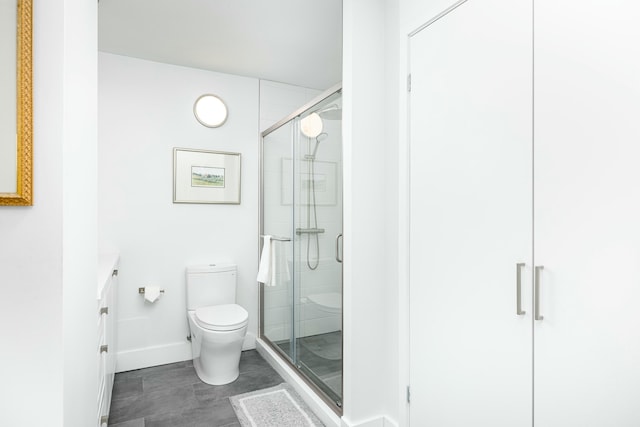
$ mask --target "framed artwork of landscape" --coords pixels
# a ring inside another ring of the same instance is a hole
[[[179,148],[174,148],[173,158],[174,162],[173,203],[240,204],[241,182],[241,153],[236,153]]]

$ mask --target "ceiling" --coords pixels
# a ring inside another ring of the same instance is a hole
[[[99,50],[111,53],[171,64],[269,80],[322,90],[326,89],[341,81],[342,65],[342,0],[99,0]]]

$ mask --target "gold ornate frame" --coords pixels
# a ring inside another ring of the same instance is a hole
[[[0,193],[0,206],[33,206],[32,196],[33,166],[33,130],[32,81],[32,0],[17,0],[17,56],[16,60],[17,70],[17,175],[17,193]]]

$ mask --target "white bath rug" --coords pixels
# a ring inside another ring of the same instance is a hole
[[[288,384],[284,383],[277,386],[230,397],[231,403],[242,426],[247,427],[301,427],[305,426],[314,427],[325,426],[308,407],[296,392]]]

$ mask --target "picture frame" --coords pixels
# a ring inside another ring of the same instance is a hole
[[[174,148],[173,152],[174,168],[173,193],[173,203],[224,204],[241,204],[241,154],[228,152],[181,148]]]

